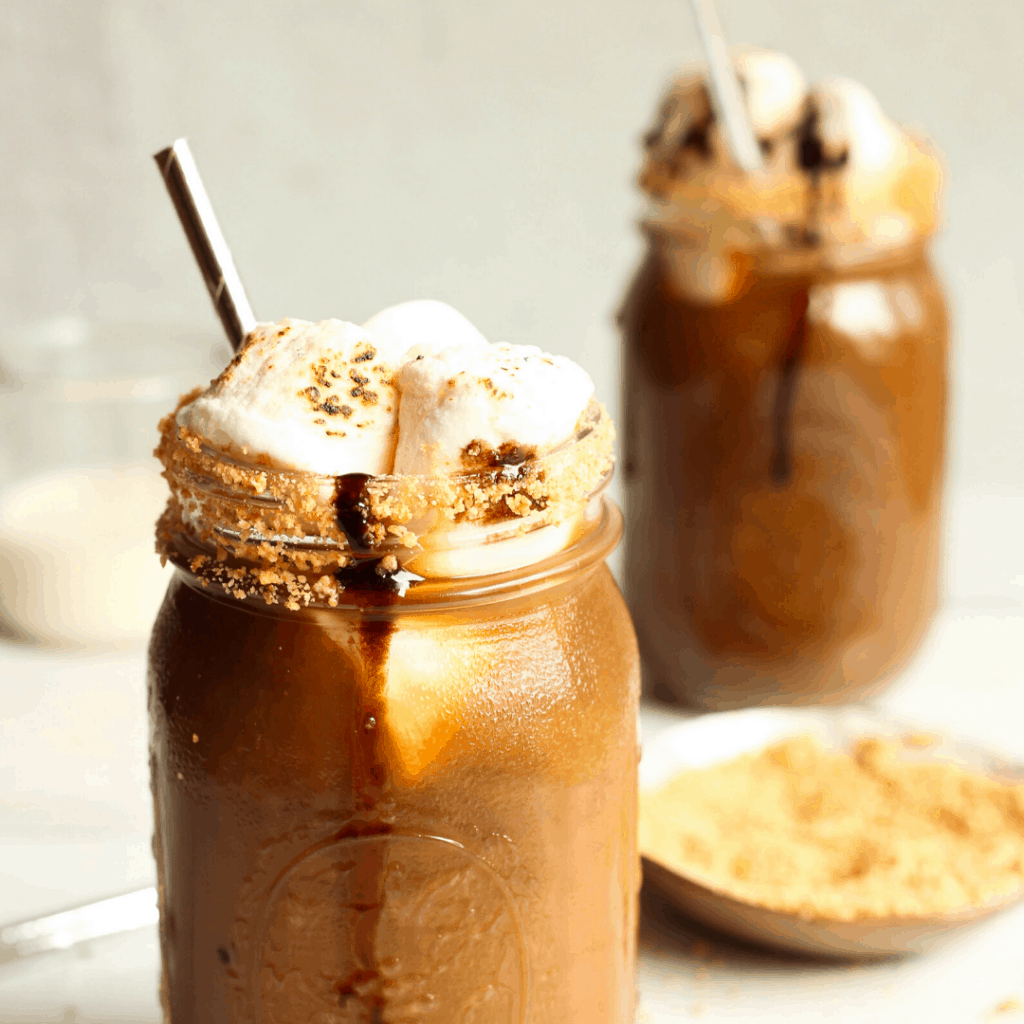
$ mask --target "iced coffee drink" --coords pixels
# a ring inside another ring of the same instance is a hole
[[[943,293],[929,262],[926,246],[936,226],[941,171],[936,156],[923,139],[890,121],[866,88],[839,78],[810,87],[789,58],[759,50],[741,55],[736,64],[764,160],[764,169],[745,174],[728,154],[700,68],[684,72],[672,87],[648,136],[641,180],[649,205],[643,224],[649,247],[620,313],[625,349],[625,470],[628,493],[628,597],[636,623],[647,687],[692,705],[714,709],[762,703],[834,703],[867,695],[885,684],[918,646],[936,606],[941,491],[945,459],[948,325]]]
[[[455,311],[434,302],[387,309],[365,325],[287,320],[258,326],[224,374],[165,420],[159,452],[173,495],[158,528],[158,545],[177,570],[156,624],[150,651],[151,766],[156,813],[165,1013],[172,1024],[313,1021],[624,1024],[632,1019],[638,861],[635,847],[637,656],[630,618],[603,560],[620,537],[619,515],[602,493],[612,471],[612,425],[579,366],[534,348],[489,343]]]

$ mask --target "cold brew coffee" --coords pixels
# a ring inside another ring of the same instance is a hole
[[[490,345],[450,309],[415,303],[380,315],[366,326],[290,321],[258,327],[224,375],[165,420],[160,453],[173,496],[159,527],[159,547],[177,568],[154,631],[150,659],[151,760],[156,812],[165,1008],[172,1024],[300,1021],[625,1023],[632,1020],[638,862],[635,845],[638,665],[630,618],[603,560],[619,539],[619,515],[602,494],[612,469],[612,427],[585,374],[568,361],[526,347]]]
[[[875,692],[904,665],[924,635],[937,603],[940,513],[946,442],[948,324],[945,302],[927,255],[941,178],[937,157],[924,140],[894,124],[862,85],[837,78],[809,88],[793,62],[777,53],[743,53],[737,63],[765,168],[748,175],[732,162],[715,119],[700,68],[687,71],[673,85],[647,138],[641,183],[649,202],[643,225],[649,247],[621,311],[625,384],[625,474],[628,497],[626,594],[636,623],[647,688],[693,706],[715,709],[770,703],[824,703],[852,700]]]

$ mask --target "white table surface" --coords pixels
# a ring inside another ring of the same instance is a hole
[[[152,882],[151,817],[145,756],[146,730],[142,652],[84,655],[43,653],[0,642],[0,923]],[[644,894],[640,946],[641,1021],[878,1022],[937,1024],[1024,1020],[1024,905],[967,931],[963,937],[928,956],[855,967],[784,958],[743,947],[688,923],[657,896]],[[947,567],[947,600],[921,653],[903,678],[877,704],[899,715],[985,742],[1024,762],[1024,495],[961,495],[951,507]],[[123,1024],[160,1021],[156,992],[157,950],[153,928],[0,967],[0,1024],[30,1021]],[[677,712],[647,704],[641,712],[647,737],[679,719]]]

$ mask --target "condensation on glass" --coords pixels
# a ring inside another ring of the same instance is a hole
[[[941,506],[947,431],[948,318],[944,297],[926,253],[941,175],[934,153],[921,139],[900,135],[897,161],[874,186],[848,177],[844,159],[824,159],[814,108],[786,136],[765,144],[769,168],[762,180],[744,179],[724,160],[717,165],[692,129],[667,137],[696,86],[691,82],[667,100],[663,120],[649,136],[642,182],[651,207],[644,224],[649,248],[619,314],[624,345],[627,592],[638,635],[648,689],[693,706],[718,709],[765,703],[822,703],[857,699],[879,690],[902,667],[919,644],[937,605]]]
[[[150,649],[151,768],[156,810],[164,1000],[170,1022],[404,1021],[625,1024],[632,1020],[638,866],[635,844],[638,668],[635,642],[625,605],[603,561],[620,537],[620,514],[598,491],[589,496],[563,549],[528,564],[483,575],[402,579],[379,587],[354,563],[340,592],[300,590],[311,580],[265,571],[284,599],[268,605],[270,590],[241,595],[231,580],[255,578],[227,552],[199,543],[192,528],[175,532],[177,570],[157,621]],[[254,532],[266,511],[244,489],[194,473],[187,485],[172,479],[193,522],[206,508],[250,505]],[[495,539],[497,521],[475,538],[479,552],[518,541]],[[317,547],[314,537],[288,539],[283,548]]]

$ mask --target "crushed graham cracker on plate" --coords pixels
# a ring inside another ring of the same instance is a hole
[[[847,752],[829,749],[815,736],[801,734],[719,764],[679,771],[662,787],[641,793],[640,848],[644,856],[717,893],[767,909],[812,920],[857,921],[874,918],[929,918],[1008,901],[1024,891],[1024,785],[1010,784],[950,761],[907,754],[916,749],[891,738],[862,737]]]

